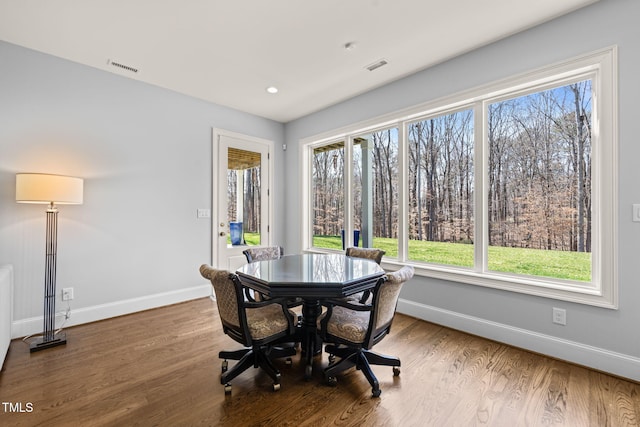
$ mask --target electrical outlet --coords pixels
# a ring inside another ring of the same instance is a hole
[[[553,323],[561,325],[566,325],[566,310],[564,309],[554,307],[553,310],[552,319]]]
[[[73,288],[63,288],[62,291],[62,300],[64,301],[73,300],[74,296]]]

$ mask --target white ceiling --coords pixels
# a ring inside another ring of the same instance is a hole
[[[596,0],[232,0],[0,0],[0,39],[15,44],[129,77],[195,97],[282,122],[293,120],[463,53],[590,4]],[[110,60],[139,69],[137,74],[108,65]],[[365,68],[381,59],[389,64],[372,72]],[[264,90],[272,84],[280,91],[273,96]],[[349,51],[343,47],[348,42],[356,46]]]

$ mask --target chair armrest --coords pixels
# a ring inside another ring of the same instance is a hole
[[[366,303],[367,299],[368,300],[372,293],[370,289],[366,289],[368,290],[363,291],[362,297],[360,298],[359,302],[362,303]]]
[[[286,298],[269,298],[271,299],[260,301],[245,301],[242,305],[246,308],[257,308],[266,306],[272,304],[277,304],[281,305],[285,308],[287,308],[287,304],[288,302]]]
[[[374,307],[370,304],[366,303],[362,303],[358,301],[352,301],[354,300],[349,301],[344,299],[327,299],[321,301],[321,305],[327,307],[332,306],[340,306],[356,311],[371,311]]]
[[[260,301],[244,301],[242,305],[246,309],[250,309],[263,307],[275,304],[280,306],[283,314],[287,320],[288,326],[288,335],[292,335],[294,331],[297,321],[297,316],[288,307],[288,300],[285,298],[269,298],[271,299]]]

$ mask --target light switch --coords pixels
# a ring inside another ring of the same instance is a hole
[[[197,218],[210,218],[210,209],[198,209],[197,212]]]

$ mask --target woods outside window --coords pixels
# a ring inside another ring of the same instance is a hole
[[[385,263],[411,263],[417,267],[418,274],[613,308],[617,306],[616,237],[617,231],[617,114],[616,49],[611,48],[366,123],[347,128],[326,137],[322,136],[303,141],[303,175],[309,197],[305,197],[304,246],[310,250],[342,250],[342,243],[354,244],[352,231],[360,233],[359,245],[385,249]]]

